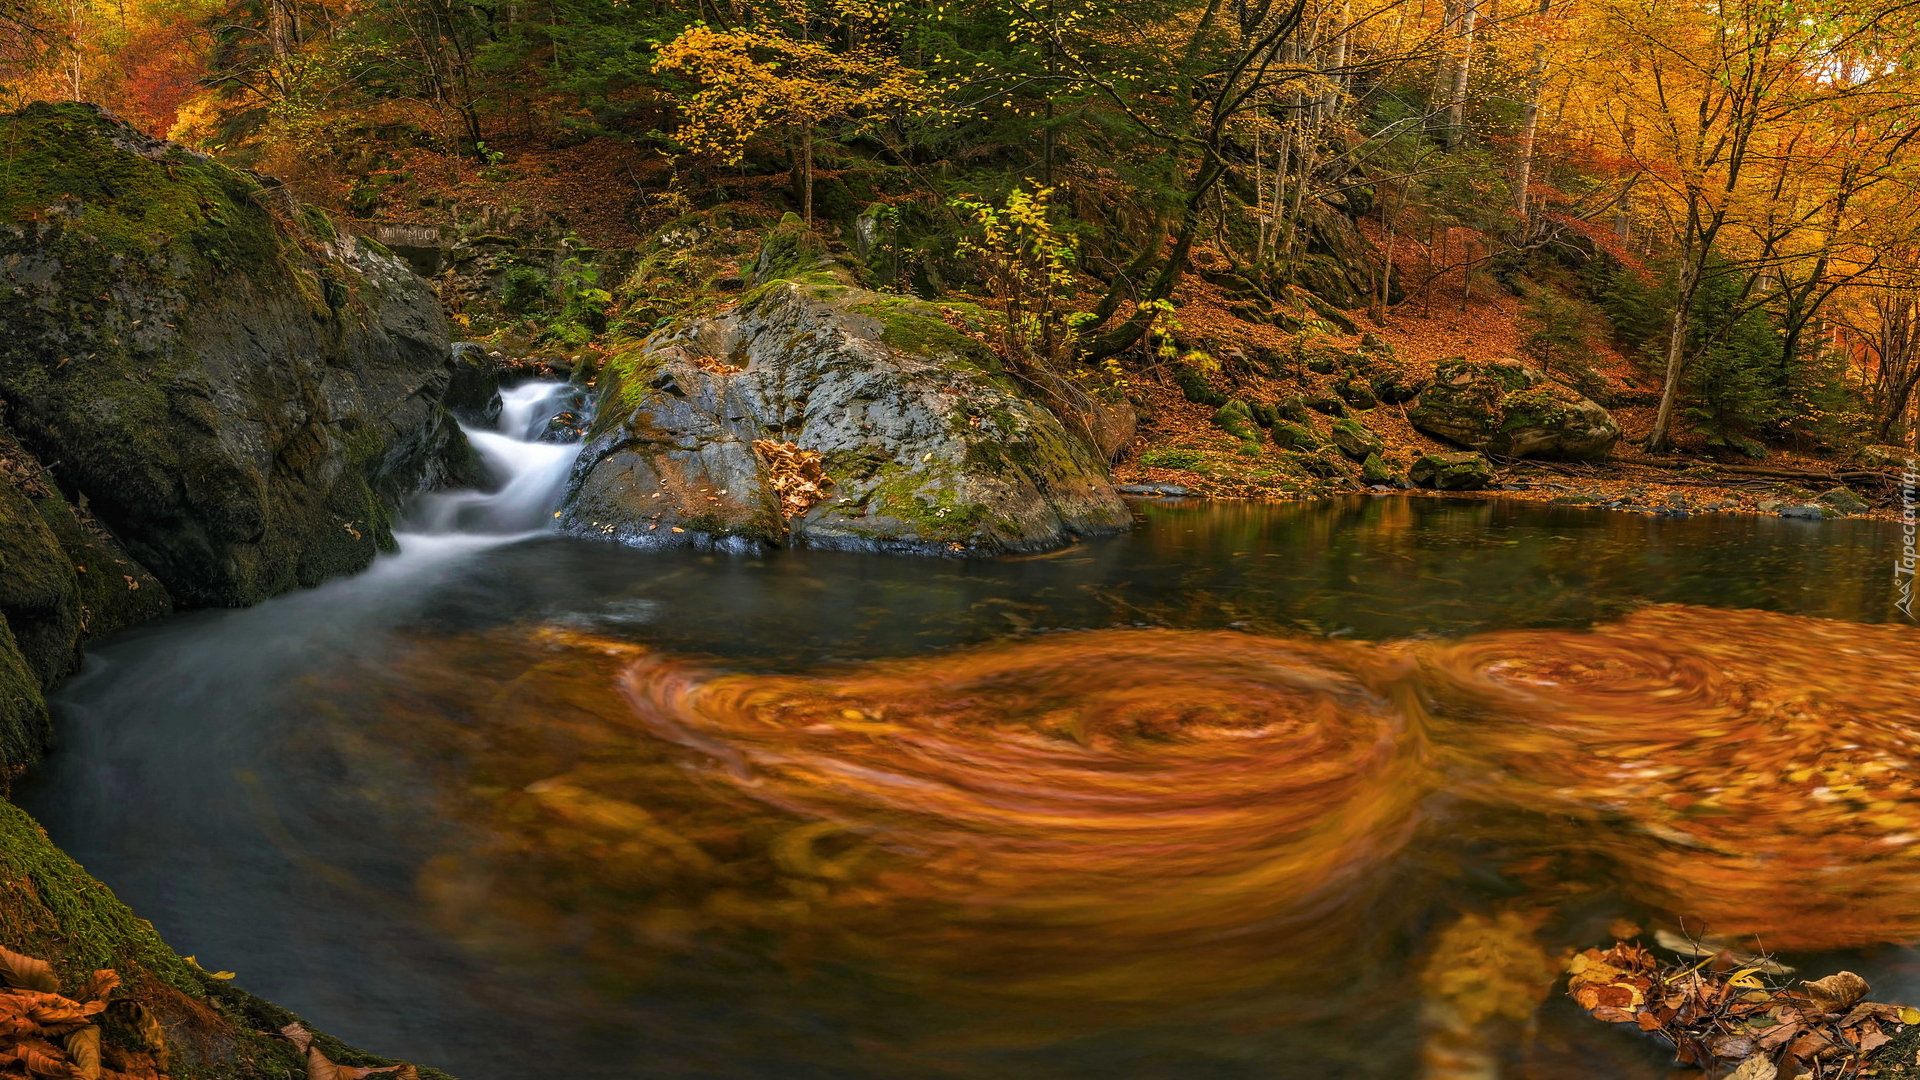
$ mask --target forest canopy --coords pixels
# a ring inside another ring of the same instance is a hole
[[[752,200],[836,235],[863,220],[893,288],[979,294],[1008,316],[1005,334],[1037,364],[1153,363],[1171,350],[1180,284],[1199,275],[1265,311],[1296,297],[1382,323],[1441,278],[1519,293],[1533,359],[1580,381],[1579,341],[1598,333],[1635,358],[1659,396],[1652,450],[1684,434],[1736,451],[1781,438],[1831,445],[1906,440],[1920,383],[1920,228],[1914,220],[1918,6],[1901,0],[1748,0],[1676,5],[1640,0],[992,0],[975,3],[827,0],[6,0],[0,7],[0,75],[12,106],[38,99],[93,100],[146,129],[286,178],[304,196],[357,218],[428,213],[435,178],[509,176],[562,152],[619,162],[615,217],[634,245],[684,214]]]

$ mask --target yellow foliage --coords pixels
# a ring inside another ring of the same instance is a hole
[[[927,96],[922,73],[865,46],[839,53],[818,42],[794,39],[775,30],[747,28],[721,29],[697,23],[661,47],[654,71],[683,73],[697,79],[703,87],[685,102],[678,139],[692,151],[716,154],[732,165],[741,161],[747,142],[769,128],[801,129],[838,121],[856,121],[922,101]]]

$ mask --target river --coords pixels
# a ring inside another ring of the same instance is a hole
[[[1920,999],[1920,858],[1908,858],[1920,637],[1892,609],[1894,526],[1727,516],[1662,518],[1515,502],[1393,496],[1310,503],[1142,502],[1135,532],[1038,556],[962,562],[814,551],[635,550],[544,534],[575,448],[537,438],[564,399],[538,384],[508,392],[499,429],[470,433],[502,482],[497,492],[434,495],[414,509],[399,551],[359,576],[245,610],[189,613],[106,641],[56,698],[58,747],[17,793],[64,846],[179,948],[351,1042],[479,1080],[534,1077],[887,1078],[1661,1077],[1666,1056],[1546,992],[1559,952],[1662,926],[1757,937],[1815,974],[1842,962],[1872,978],[1881,999]]]

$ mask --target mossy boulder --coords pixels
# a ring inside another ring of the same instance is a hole
[[[1289,461],[1309,475],[1323,479],[1351,479],[1355,474],[1355,468],[1332,446],[1324,446],[1315,451],[1296,450],[1289,453]]]
[[[1259,437],[1258,427],[1247,403],[1239,399],[1232,399],[1218,409],[1212,419],[1214,426],[1242,441],[1257,441]]]
[[[1050,548],[1077,536],[1123,531],[1132,520],[1093,444],[1076,436],[1002,368],[994,352],[965,327],[983,317],[978,311],[815,281],[775,281],[755,290],[722,315],[685,320],[610,358],[602,375],[596,425],[575,466],[563,509],[562,528],[573,534],[639,544],[792,545],[978,555]],[[829,482],[824,499],[788,516],[771,461],[754,447],[756,441],[789,442],[820,456]]]
[[[1371,455],[1376,455],[1384,449],[1384,442],[1378,434],[1357,419],[1346,418],[1333,422],[1330,433],[1331,441],[1340,451],[1356,462],[1363,461]]]
[[[757,285],[776,280],[802,277],[811,273],[831,271],[833,264],[823,237],[808,226],[798,214],[786,213],[774,228],[768,232],[755,259],[753,281]]]
[[[41,686],[48,688],[76,667],[80,614],[77,574],[55,535],[13,479],[0,475],[0,615],[12,630],[13,644]]]
[[[1867,502],[1849,488],[1843,486],[1833,488],[1818,496],[1818,502],[1844,515],[1866,513],[1871,507]]]
[[[1184,395],[1191,402],[1216,408],[1225,405],[1229,399],[1226,395],[1213,387],[1202,372],[1192,365],[1181,364],[1174,367],[1174,380]]]
[[[1271,428],[1272,439],[1276,444],[1285,449],[1311,452],[1320,448],[1323,442],[1309,426],[1291,421],[1280,421]]]
[[[0,620],[0,782],[6,781],[40,758],[49,743],[50,735],[49,715],[42,693],[41,680],[20,651],[5,620]]]
[[[0,430],[0,779],[36,761],[47,740],[46,711],[40,695],[78,667],[82,647],[87,640],[169,613],[174,605],[165,588],[125,552],[100,522],[70,505],[55,485],[52,476],[17,443]]]
[[[1620,429],[1603,407],[1571,390],[1549,382],[1540,371],[1512,360],[1481,362],[1456,357],[1439,363],[1433,383],[1423,390],[1407,415],[1410,422],[1420,431],[1475,450],[1504,456],[1583,461],[1606,459],[1621,436]]]
[[[1414,400],[1429,384],[1430,380],[1405,361],[1399,359],[1390,351],[1366,351],[1361,354],[1365,360],[1363,370],[1368,388],[1380,403],[1391,405],[1403,404]]]
[[[1338,397],[1354,409],[1369,410],[1376,408],[1381,402],[1366,379],[1356,374],[1350,374],[1335,384],[1335,392]]]
[[[1344,351],[1332,346],[1307,347],[1302,354],[1303,365],[1307,371],[1322,375],[1332,375],[1344,366],[1346,359]]]
[[[451,347],[454,363],[449,385],[442,399],[444,407],[459,421],[481,427],[490,427],[498,420],[502,407],[499,381],[498,366],[486,345],[478,342],[455,342]]]
[[[0,155],[7,159],[8,181],[0,190],[0,399],[13,432],[180,600],[195,605],[241,605],[366,566],[392,540],[389,523],[398,500],[463,458],[464,441],[439,404],[452,372],[445,322],[431,288],[396,258],[335,231],[324,216],[299,205],[278,184],[140,134],[92,106],[37,104],[0,118]]]
[[[1367,454],[1361,465],[1361,479],[1369,485],[1389,485],[1404,486],[1399,476],[1378,452]]]
[[[1349,411],[1345,403],[1336,395],[1325,393],[1316,393],[1303,396],[1302,400],[1309,409],[1333,417],[1346,417]]]
[[[1409,469],[1409,480],[1418,486],[1443,490],[1477,490],[1486,488],[1493,480],[1492,465],[1482,455],[1472,452],[1430,452],[1420,456]]]
[[[1296,394],[1282,400],[1274,406],[1276,417],[1302,426],[1311,424],[1313,412],[1308,406],[1304,396]]]

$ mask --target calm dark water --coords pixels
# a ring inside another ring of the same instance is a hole
[[[113,639],[58,696],[59,748],[18,794],[61,844],[186,952],[349,1041],[478,1080],[547,1076],[715,1078],[1207,1078],[1471,1076],[1666,1076],[1659,1049],[1591,1022],[1565,1001],[1477,1011],[1435,975],[1455,952],[1494,966],[1602,941],[1614,919],[1650,923],[1683,915],[1645,889],[1619,888],[1606,860],[1535,874],[1568,828],[1562,816],[1524,804],[1491,807],[1463,784],[1422,787],[1380,820],[1405,833],[1366,857],[1307,864],[1247,888],[1248,916],[1231,919],[1242,898],[1182,878],[1143,901],[1156,848],[1116,845],[1128,862],[1073,873],[1112,884],[1115,919],[1002,910],[1048,899],[1044,830],[984,848],[986,859],[1019,857],[1025,882],[967,902],[939,892],[953,868],[915,847],[914,824],[895,810],[820,810],[899,863],[876,889],[950,906],[847,906],[825,870],[807,888],[725,865],[699,886],[615,869],[641,857],[601,835],[621,827],[672,854],[658,823],[718,851],[816,812],[707,777],[702,764],[634,722],[589,641],[638,644],[715,672],[858,672],[871,659],[926,657],[993,641],[1080,641],[1043,632],[1141,627],[1238,631],[1262,641],[1396,641],[1611,623],[1650,603],[1742,608],[1854,623],[1894,623],[1890,577],[1898,531],[1883,523],[1730,517],[1658,518],[1528,504],[1396,497],[1309,504],[1142,504],[1136,532],[1039,557],[950,562],[806,551],[751,557],[540,539],[501,546],[457,538],[423,539],[361,577],[243,611],[190,614]],[[1805,957],[1808,968],[1842,962],[1873,977],[1881,997],[1920,996],[1920,959],[1904,947]],[[1183,774],[1181,814],[1200,815],[1212,763]],[[1296,890],[1320,866],[1340,866],[1337,890]],[[1292,889],[1312,898],[1282,913],[1258,902]],[[1170,816],[1165,859],[1191,859]],[[1228,842],[1208,857],[1244,856]]]

